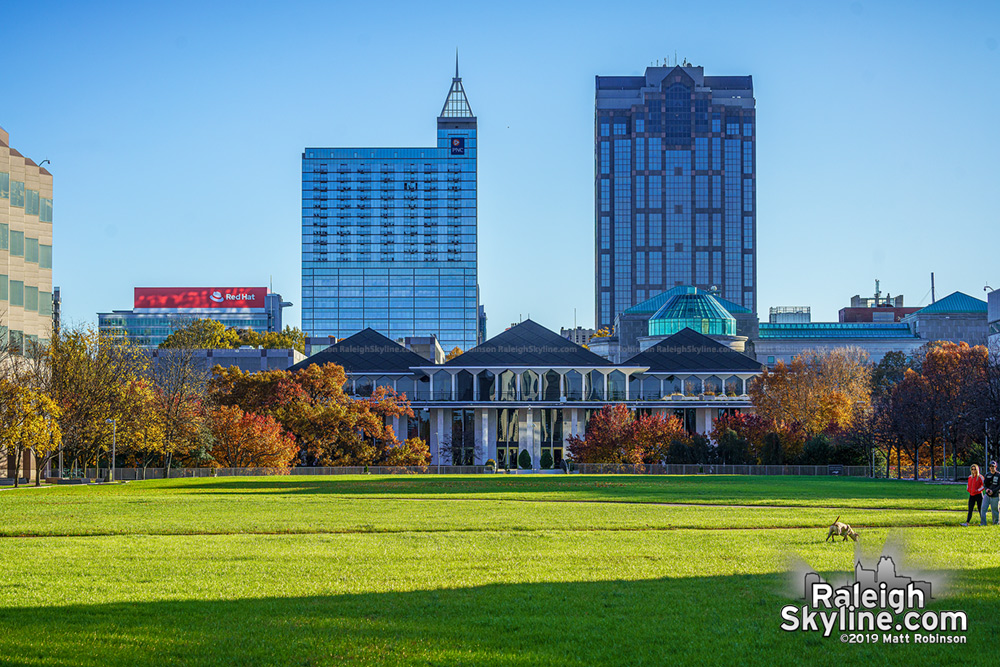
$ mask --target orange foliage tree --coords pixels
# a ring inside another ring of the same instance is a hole
[[[788,365],[780,361],[773,370],[767,369],[750,384],[750,397],[757,414],[776,427],[789,426],[796,423],[810,436],[832,427],[847,427],[858,414],[869,410],[871,401],[871,371],[866,353],[860,349],[847,347],[821,352],[810,350],[797,355]]]
[[[354,399],[343,390],[346,379],[345,369],[335,364],[314,364],[294,373],[282,371],[247,373],[236,367],[214,369],[209,386],[210,397],[219,405],[237,405],[246,410],[270,415],[296,438],[302,460],[308,464],[336,466],[389,464],[389,460],[395,461],[406,460],[408,465],[423,465],[429,457],[420,455],[423,449],[414,443],[401,443],[389,422],[393,417],[414,417],[407,398],[388,387],[377,387],[369,397]]]
[[[297,455],[298,448],[293,438],[282,430],[281,426],[269,416],[245,412],[236,406],[220,406],[210,411],[208,419],[213,441],[211,454],[217,467],[240,468],[245,467],[288,468]]]

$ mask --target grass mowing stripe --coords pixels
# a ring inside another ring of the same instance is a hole
[[[358,477],[354,479],[173,480],[111,487],[56,488],[43,494],[4,494],[0,499],[0,531],[32,532],[38,538],[0,540],[0,662],[25,665],[228,664],[321,665],[359,664],[598,665],[730,662],[738,664],[954,664],[986,649],[1000,630],[1000,529],[960,529],[950,511],[957,496],[928,485],[806,478],[754,480],[746,485],[736,479],[553,476],[546,479],[439,478],[415,479]],[[802,558],[823,574],[851,571],[855,544],[823,541],[834,510],[860,530],[865,553],[877,553],[890,532],[907,536],[907,568],[944,570],[950,578],[950,596],[931,603],[934,609],[963,609],[970,615],[969,645],[849,646],[813,635],[781,633],[778,610],[790,601],[786,571],[790,557]],[[790,507],[769,507],[758,502],[782,503],[793,497]]]

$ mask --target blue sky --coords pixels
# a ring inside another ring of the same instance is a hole
[[[758,117],[758,297],[762,318],[772,305],[811,305],[814,320],[832,320],[853,294],[869,294],[879,277],[884,292],[905,294],[907,305],[926,305],[933,270],[939,297],[959,289],[982,299],[984,284],[999,284],[997,204],[1000,89],[1000,3],[903,2],[658,2],[640,3],[301,2],[17,3],[3,8],[5,67],[0,68],[0,125],[11,134],[11,145],[35,160],[49,159],[55,178],[54,283],[62,287],[65,320],[93,323],[96,312],[131,307],[132,286],[267,285],[295,303],[286,320],[298,325],[300,281],[300,157],[304,146],[420,146],[434,143],[435,120],[448,90],[458,46],[465,88],[479,121],[480,283],[491,335],[527,315],[551,328],[593,322],[593,76],[639,74],[654,60],[686,58],[714,75],[753,74]]]

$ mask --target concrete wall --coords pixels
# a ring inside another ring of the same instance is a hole
[[[236,366],[247,372],[254,372],[272,370],[286,370],[291,366],[307,358],[302,353],[292,349],[215,349],[213,350],[190,350],[194,357],[204,370],[209,371],[216,365],[220,365],[224,367]],[[153,349],[148,352],[153,363],[157,363],[172,354],[184,353],[179,350],[169,350]]]
[[[987,345],[987,318],[985,314],[976,314],[958,313],[950,314],[938,313],[922,315],[918,313],[909,322],[911,329],[926,342],[931,342],[940,340],[956,342],[965,342],[971,345]]]

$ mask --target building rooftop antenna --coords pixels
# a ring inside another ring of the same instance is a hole
[[[460,78],[459,73],[459,50],[457,46],[456,48],[456,64],[455,77],[456,79]]]

